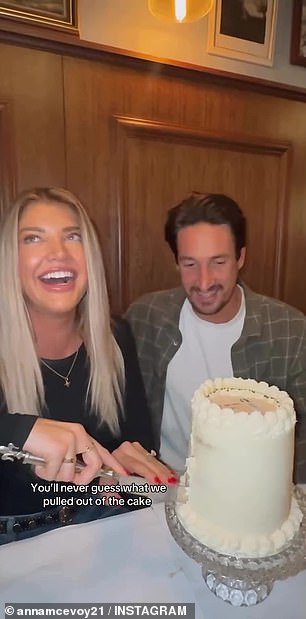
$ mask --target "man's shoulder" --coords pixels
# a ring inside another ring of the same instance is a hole
[[[174,289],[161,290],[147,293],[132,302],[128,310],[139,307],[164,307],[169,303],[182,304],[186,296],[182,288],[172,288]]]
[[[281,300],[257,293],[244,286],[244,290],[245,294],[247,311],[256,314],[265,314],[275,319],[297,320],[306,323],[306,317],[303,312]]]
[[[184,290],[181,288],[174,288],[172,289],[155,291],[144,295],[132,302],[127,311],[126,314],[127,319],[129,320],[156,315],[174,316],[179,313],[186,297]]]

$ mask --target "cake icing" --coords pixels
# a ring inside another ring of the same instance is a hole
[[[221,553],[258,557],[276,553],[293,537],[300,525],[302,513],[292,493],[292,481],[294,446],[294,432],[296,417],[292,401],[287,393],[265,383],[252,380],[231,378],[206,381],[195,393],[192,402],[193,420],[186,476],[187,482],[187,502],[177,506],[177,514],[185,528],[204,544]]]

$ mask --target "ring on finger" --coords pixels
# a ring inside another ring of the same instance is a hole
[[[87,453],[91,451],[93,448],[93,444],[90,444],[92,445],[88,445],[82,452],[81,450],[81,454]]]
[[[157,454],[155,450],[153,449],[151,449],[151,451],[145,454],[145,457],[156,457]]]
[[[69,458],[64,458],[63,463],[68,464],[74,464],[76,460],[76,457],[74,456]]]

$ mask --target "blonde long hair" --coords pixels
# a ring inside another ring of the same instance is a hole
[[[77,314],[78,328],[83,338],[90,364],[90,374],[87,394],[93,410],[100,422],[104,421],[115,435],[119,431],[118,406],[122,408],[124,383],[124,364],[121,352],[112,333],[110,319],[110,314],[104,267],[99,243],[93,226],[83,206],[75,196],[65,189],[52,187],[32,189],[21,194],[3,219],[0,232],[0,384],[9,412],[40,415],[45,404],[45,396],[39,358],[35,346],[35,339],[30,318],[23,296],[19,274],[18,245],[18,227],[21,214],[29,204],[40,202],[55,203],[69,206],[79,218],[88,276],[88,287],[87,292],[79,304]]]

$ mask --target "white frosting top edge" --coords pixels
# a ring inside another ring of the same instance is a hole
[[[198,515],[188,503],[176,506],[177,515],[188,532],[201,542],[210,548],[224,554],[234,555],[242,557],[263,557],[277,553],[295,534],[298,530],[302,520],[303,516],[302,512],[298,505],[296,499],[292,496],[291,508],[287,519],[280,528],[275,531],[269,536],[260,535],[256,536],[246,535],[240,536],[221,529],[207,521],[203,517]]]
[[[239,429],[240,433],[271,436],[288,432],[295,426],[296,416],[292,400],[286,392],[280,390],[275,386],[269,386],[265,381],[258,382],[252,379],[230,378],[218,378],[214,380],[207,380],[195,393],[192,400],[193,418],[193,425],[192,434],[203,431],[203,427],[208,428],[235,432]],[[229,407],[221,407],[216,403],[211,401],[209,396],[218,392],[226,392],[231,393],[231,391],[251,392],[257,397],[267,398],[275,402],[275,410],[262,412],[258,411],[248,412],[235,412]]]

